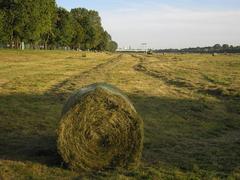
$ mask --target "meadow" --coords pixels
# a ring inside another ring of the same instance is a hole
[[[87,52],[85,58],[82,52],[68,51],[23,51],[1,50],[0,55],[0,179],[120,179],[240,179],[240,54],[219,54],[215,56],[208,54],[154,54],[150,55],[142,54],[99,53]],[[138,170],[132,171],[98,172],[87,174],[80,172],[72,172],[62,163],[56,149],[56,133],[63,104],[74,91],[95,82],[106,82],[114,85],[121,89],[132,101],[144,121],[144,145],[142,162]]]

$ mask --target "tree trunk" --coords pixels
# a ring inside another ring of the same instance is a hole
[[[11,39],[10,43],[10,47],[12,50],[13,46],[13,41]]]
[[[17,49],[17,40],[15,38],[14,43],[14,49]]]
[[[48,45],[46,40],[44,44],[44,49],[47,50],[48,49]]]

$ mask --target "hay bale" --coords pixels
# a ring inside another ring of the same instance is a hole
[[[62,111],[62,115],[59,129],[58,130],[58,150],[63,159],[69,166],[73,170],[95,171],[120,168],[131,169],[136,168],[139,164],[141,156],[143,140],[143,124],[142,120],[129,100],[120,90],[110,85],[102,83],[94,84],[82,89],[69,98]]]

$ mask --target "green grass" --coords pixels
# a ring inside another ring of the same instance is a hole
[[[0,179],[57,179],[61,178],[70,179],[82,178],[89,179],[231,179],[240,179],[240,55],[219,55],[215,56],[191,54],[147,55],[140,54],[136,55],[127,54],[87,53],[86,57],[82,57],[82,53],[77,52],[51,51],[13,51],[1,50],[0,55]],[[73,172],[63,165],[56,151],[56,130],[58,126],[61,109],[64,103],[71,93],[77,89],[95,82],[108,82],[122,89],[132,100],[137,110],[144,119],[145,128],[144,147],[141,167],[137,171],[107,172],[99,172],[88,174],[81,172]]]

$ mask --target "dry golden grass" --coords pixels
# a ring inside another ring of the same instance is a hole
[[[60,177],[70,179],[82,177],[96,179],[190,179],[212,179],[216,177],[237,179],[240,175],[240,79],[240,55],[221,55],[213,56],[209,55],[187,54],[179,55],[173,54],[161,55],[88,53],[84,58],[80,52],[48,51],[0,51],[0,179],[20,178],[25,179],[49,178],[56,179]],[[133,102],[137,110],[143,118],[145,126],[143,157],[140,169],[135,171],[115,172],[105,172],[90,174],[72,172],[62,166],[56,153],[56,131],[59,122],[61,109],[65,101],[75,90],[96,82],[106,82],[114,85],[123,90]]]

